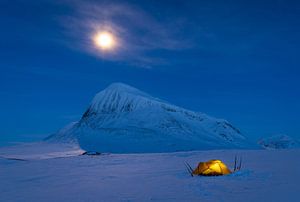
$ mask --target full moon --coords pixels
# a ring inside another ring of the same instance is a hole
[[[94,42],[97,47],[99,47],[104,50],[112,49],[115,45],[115,41],[114,37],[111,33],[107,32],[101,32],[97,33],[94,37]]]

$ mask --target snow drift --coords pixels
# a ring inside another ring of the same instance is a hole
[[[122,83],[113,83],[95,96],[90,105],[80,120],[67,126],[55,134],[47,138],[48,141],[69,142],[78,142],[83,149],[96,151],[121,153],[150,152],[168,152],[173,151],[196,150],[238,148],[248,148],[252,146],[238,129],[225,120],[214,118],[202,113],[195,112],[178,107],[151,96],[137,89]]]

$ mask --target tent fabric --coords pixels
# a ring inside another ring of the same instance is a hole
[[[221,160],[209,160],[211,161],[204,162],[200,162],[197,167],[192,173],[194,175],[214,176],[220,175],[224,175],[232,173],[227,167]]]

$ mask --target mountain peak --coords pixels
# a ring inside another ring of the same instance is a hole
[[[103,96],[103,94],[109,93],[109,94],[113,93],[122,94],[128,94],[140,96],[145,97],[151,98],[149,97],[152,97],[148,94],[138,89],[126,84],[118,82],[110,84],[107,88],[106,88],[97,94],[95,97],[97,97],[97,95],[99,95]]]
[[[105,90],[109,90],[120,91],[139,91],[139,90],[131,86],[120,82],[115,82],[117,83],[113,83],[108,86]]]
[[[131,110],[146,106],[146,105],[152,101],[156,101],[159,99],[154,98],[148,94],[126,84],[122,83],[113,83],[97,94],[92,101],[89,111],[98,112],[113,113]]]

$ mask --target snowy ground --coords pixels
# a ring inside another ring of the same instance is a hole
[[[299,199],[300,164],[299,160],[300,150],[275,150],[271,151],[261,150],[255,150],[249,151],[241,150],[181,152],[158,154],[106,154],[99,156],[78,156],[82,151],[75,147],[58,145],[40,144],[25,144],[15,147],[0,147],[0,202],[13,201],[100,201],[215,201],[294,201]],[[211,159],[220,159],[232,168],[235,154],[242,155],[244,164],[241,171],[227,176],[211,177],[190,177],[185,169],[184,162],[189,162],[194,168],[199,161],[205,161]]]

